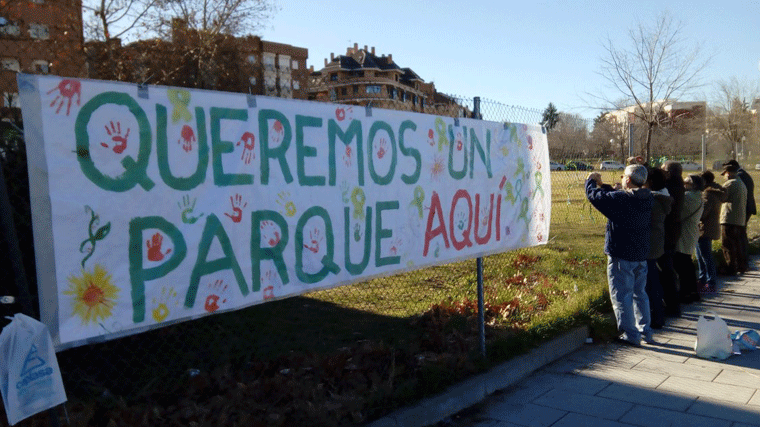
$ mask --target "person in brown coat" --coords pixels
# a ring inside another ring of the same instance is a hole
[[[723,187],[714,182],[715,176],[710,170],[702,172],[701,176],[705,183],[705,188],[702,194],[704,207],[699,226],[699,238],[697,244],[697,257],[699,273],[698,280],[701,288],[700,291],[710,293],[715,292],[717,271],[712,249],[712,241],[717,240],[721,238],[720,222],[720,213],[721,205],[726,199],[726,193]]]

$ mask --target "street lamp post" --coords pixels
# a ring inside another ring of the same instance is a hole
[[[701,145],[701,159],[702,171],[706,171],[706,140],[709,133],[709,132],[708,128],[703,132],[702,136]]]

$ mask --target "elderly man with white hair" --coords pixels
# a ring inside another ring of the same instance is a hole
[[[621,190],[615,190],[612,186],[603,184],[600,173],[590,173],[586,181],[586,194],[590,203],[608,219],[606,230],[604,250],[608,258],[607,272],[610,296],[616,318],[618,329],[621,333],[618,341],[628,344],[639,346],[642,339],[651,344],[655,343],[651,326],[649,301],[645,290],[647,278],[647,259],[650,243],[650,226],[653,197],[650,190],[643,187],[647,177],[646,166],[635,164],[626,167],[621,179]]]

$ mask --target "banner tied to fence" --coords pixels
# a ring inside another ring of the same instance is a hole
[[[53,331],[58,349],[139,332],[174,322],[246,307],[275,299],[358,282],[380,276],[545,243],[549,232],[551,200],[547,139],[540,126],[469,119],[229,93],[46,76],[19,74],[18,81],[28,151],[42,318]]]

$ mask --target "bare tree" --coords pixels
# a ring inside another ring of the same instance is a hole
[[[628,46],[624,48],[618,47],[609,37],[603,46],[606,52],[603,58],[599,74],[608,81],[616,92],[615,96],[623,95],[625,105],[620,104],[602,96],[596,96],[605,103],[607,108],[621,109],[628,106],[635,106],[632,112],[637,120],[645,124],[647,129],[646,142],[646,160],[649,161],[652,136],[654,129],[661,125],[661,118],[665,117],[664,109],[668,101],[672,101],[686,95],[702,84],[698,78],[710,60],[701,58],[701,51],[699,45],[689,46],[682,37],[683,26],[679,23],[674,23],[669,14],[663,12],[651,26],[640,23],[628,33]]]
[[[758,131],[756,118],[756,107],[751,106],[760,98],[760,85],[755,81],[742,81],[735,77],[717,82],[711,104],[712,108],[709,117],[709,127],[711,134],[726,143],[725,153],[735,159],[738,153],[744,154],[745,150],[757,145]]]
[[[618,160],[623,161],[626,159],[628,137],[625,126],[618,123],[617,117],[611,114],[604,113],[600,113],[600,115],[594,119],[594,125],[590,136],[590,140],[594,146],[598,147],[598,151],[602,154],[612,153],[619,154]]]
[[[82,6],[84,18],[83,22],[86,39],[103,41],[110,44],[111,41],[135,34],[137,29],[143,26],[148,15],[158,4],[160,0],[84,0]]]
[[[559,112],[556,115],[556,123],[552,131],[548,135],[548,140],[550,153],[550,157],[557,160],[578,157],[585,157],[591,154],[597,154],[589,152],[588,141],[588,130],[586,120],[579,115]]]
[[[209,36],[224,34],[237,36],[255,34],[260,33],[264,25],[279,8],[274,0],[163,0],[160,7],[152,14],[151,19],[156,30],[163,35],[167,34],[172,28],[172,20],[176,18],[182,20],[190,30],[196,30]]]

